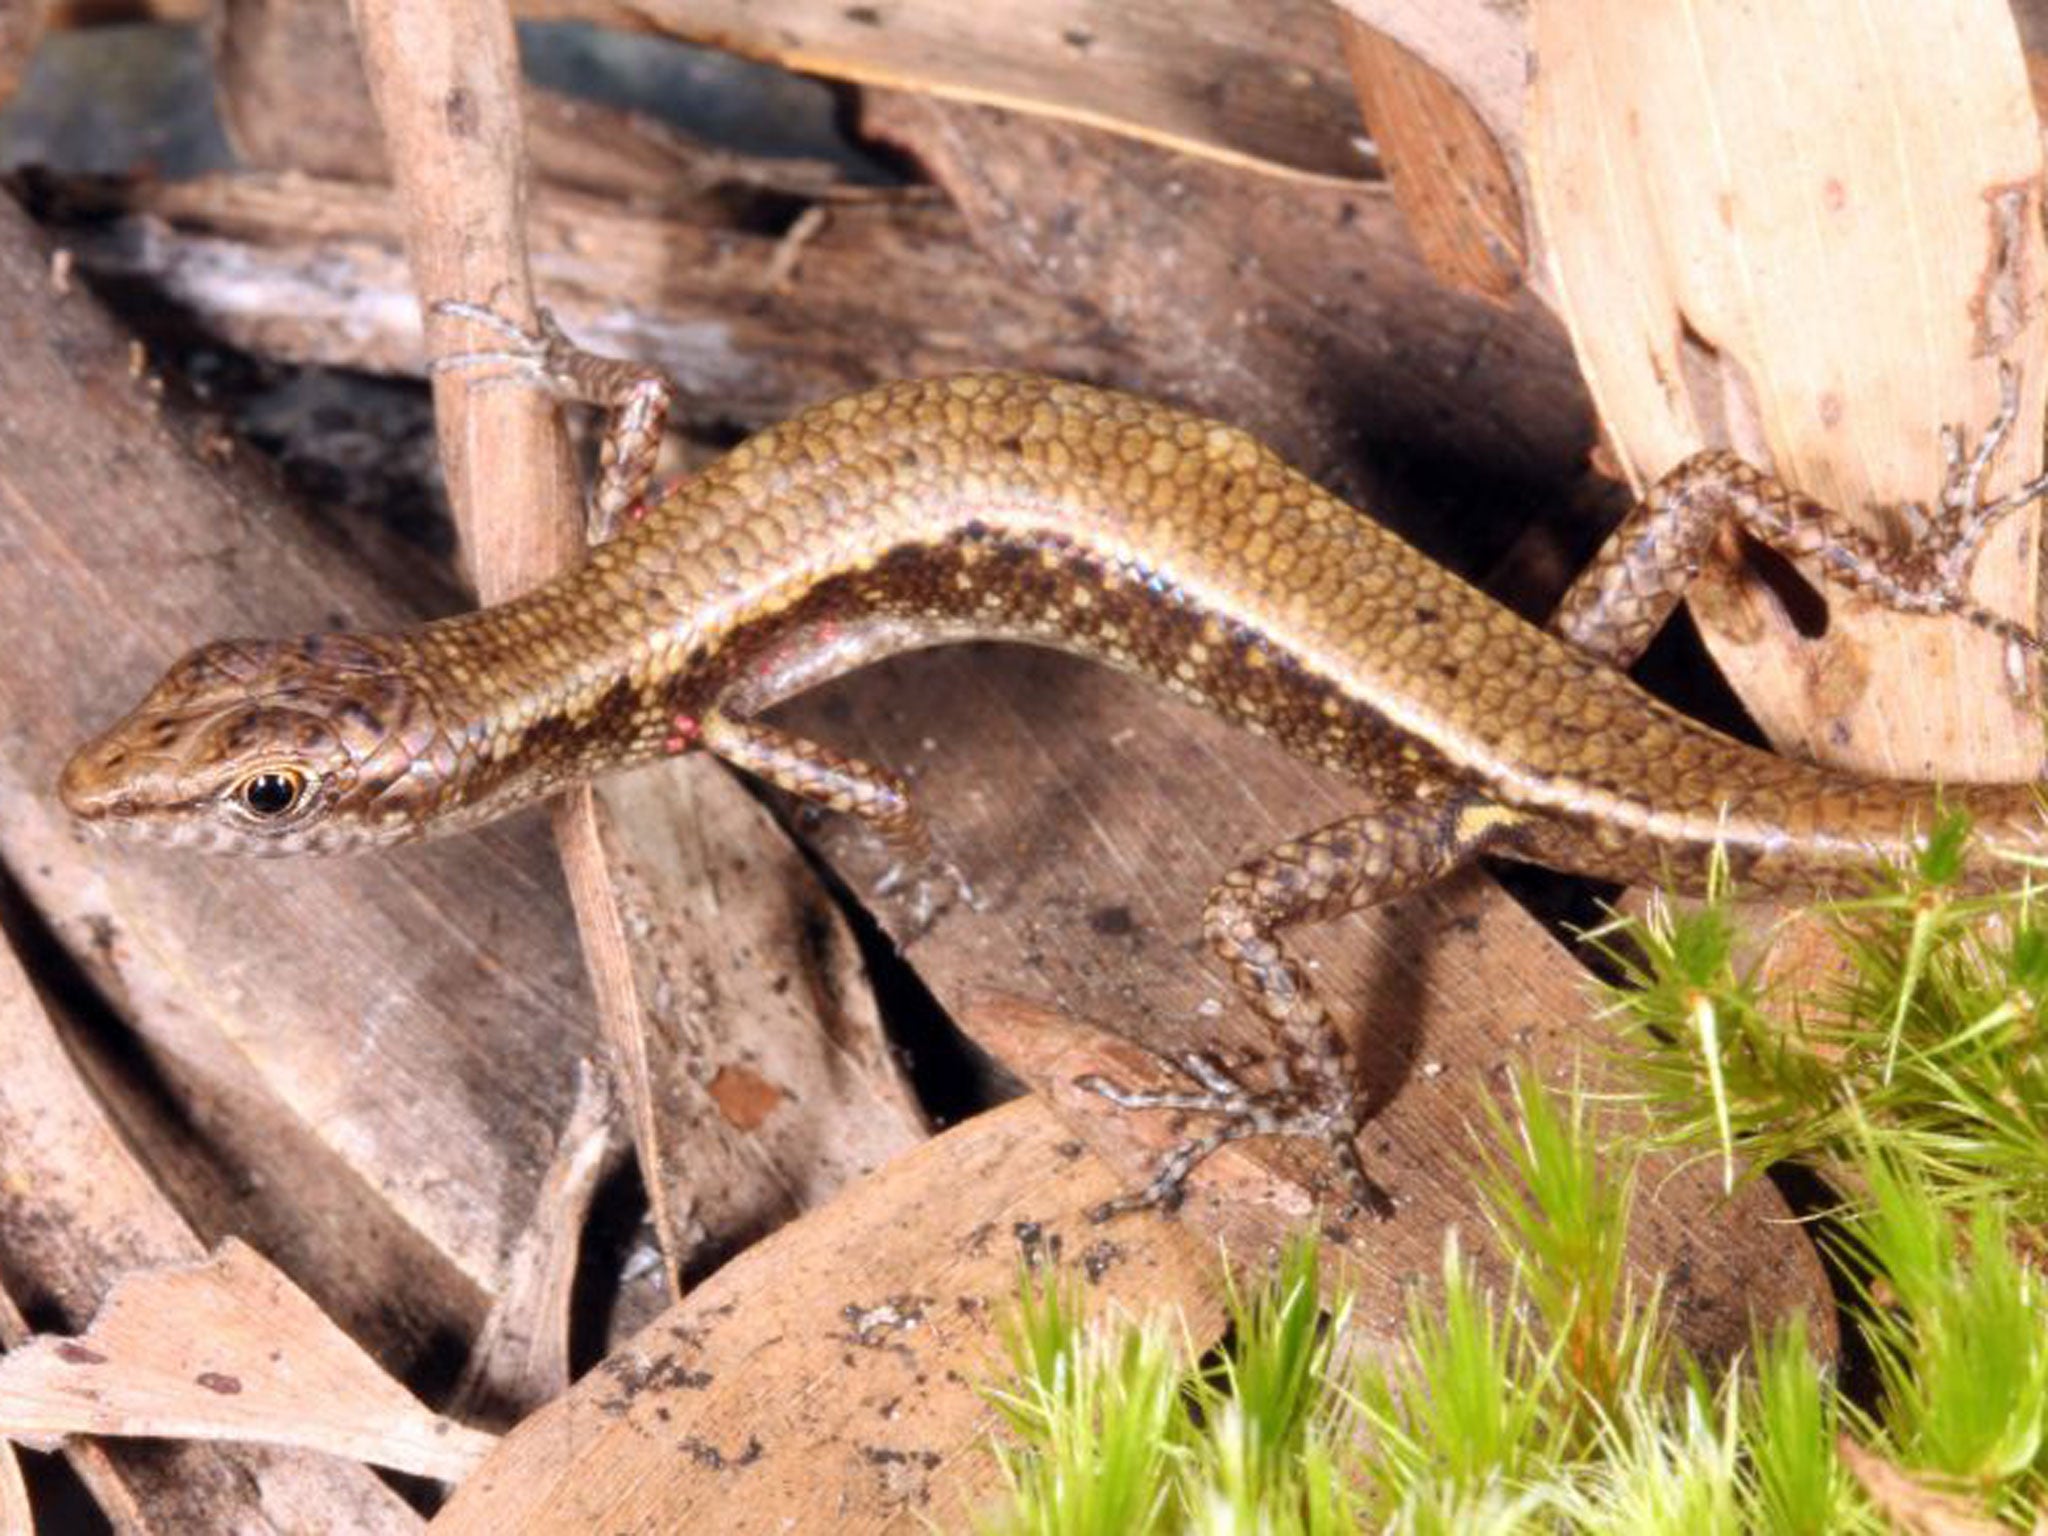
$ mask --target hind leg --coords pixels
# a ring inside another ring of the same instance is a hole
[[[1190,1171],[1218,1147],[1250,1136],[1305,1135],[1325,1141],[1337,1159],[1348,1191],[1362,1210],[1386,1203],[1367,1175],[1357,1149],[1365,1108],[1352,1055],[1303,967],[1290,954],[1280,931],[1299,922],[1326,919],[1394,898],[1434,881],[1509,838],[1525,823],[1522,815],[1468,790],[1426,785],[1414,798],[1345,819],[1286,843],[1230,872],[1208,897],[1204,934],[1240,992],[1274,1028],[1279,1049],[1266,1087],[1252,1088],[1206,1057],[1182,1057],[1175,1063],[1194,1086],[1169,1090],[1135,1090],[1092,1076],[1079,1084],[1125,1108],[1203,1112],[1220,1117],[1213,1127],[1168,1153],[1147,1186],[1099,1206],[1091,1215],[1098,1221],[1127,1211],[1178,1206]]]
[[[1852,588],[1893,611],[1960,618],[2022,650],[2041,654],[2043,642],[2023,626],[1976,605],[1968,591],[1971,570],[1984,541],[2002,520],[2048,494],[2048,476],[2040,477],[1988,501],[1983,487],[2017,423],[2018,374],[2009,366],[2001,370],[2001,408],[1981,439],[1967,451],[1961,429],[1944,427],[1941,438],[1946,473],[1937,508],[1907,507],[1921,531],[1914,544],[1901,550],[1878,540],[1834,510],[1792,489],[1728,452],[1705,452],[1688,458],[1650,487],[1573,585],[1551,621],[1556,633],[1618,667],[1633,663],[1661,627],[1700,569],[1717,535],[1731,523],[1786,557],[1805,562],[1827,583]]]

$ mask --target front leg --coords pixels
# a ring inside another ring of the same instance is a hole
[[[1144,1188],[1101,1205],[1090,1216],[1097,1220],[1143,1208],[1173,1209],[1182,1200],[1186,1177],[1205,1157],[1230,1141],[1265,1135],[1302,1135],[1324,1140],[1336,1156],[1350,1194],[1361,1209],[1384,1209],[1385,1199],[1365,1172],[1357,1147],[1364,1111],[1353,1056],[1306,973],[1282,942],[1279,930],[1300,922],[1327,919],[1406,894],[1446,875],[1480,853],[1508,842],[1525,822],[1523,815],[1464,788],[1424,780],[1409,799],[1339,821],[1281,846],[1231,872],[1210,895],[1205,909],[1204,934],[1238,989],[1276,1030],[1279,1047],[1270,1086],[1254,1091],[1203,1056],[1177,1062],[1197,1090],[1135,1091],[1093,1076],[1079,1083],[1124,1108],[1209,1112],[1221,1117],[1215,1127],[1175,1148]]]
[[[573,343],[547,310],[540,311],[537,330],[529,332],[489,308],[460,301],[442,301],[433,306],[436,314],[473,323],[497,335],[502,347],[445,355],[429,364],[433,373],[494,366],[543,385],[563,400],[605,408],[609,415],[600,441],[598,473],[586,506],[586,534],[591,545],[606,543],[645,500],[655,471],[665,419],[676,389],[672,379],[658,368],[592,352]]]
[[[971,904],[972,895],[956,870],[935,860],[928,826],[912,801],[906,783],[899,775],[775,727],[714,713],[697,725],[696,742],[724,762],[816,806],[856,818],[881,836],[893,859],[879,886],[884,894],[907,885],[912,926],[923,931],[955,892]]]

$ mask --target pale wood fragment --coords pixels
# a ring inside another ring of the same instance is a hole
[[[404,221],[405,242],[423,308],[448,297],[491,307],[515,324],[531,328],[536,318],[525,240],[526,171],[515,40],[506,7],[488,0],[421,8],[385,0],[350,0]],[[534,585],[581,558],[577,467],[554,405],[540,390],[474,390],[472,378],[447,373],[434,379],[437,419],[450,498],[479,596],[487,605]],[[490,333],[428,311],[425,334],[435,355],[499,344]]]
[[[799,280],[782,293],[766,287],[778,241],[729,223],[635,212],[586,196],[541,189],[534,197],[528,232],[545,299],[571,333],[607,351],[662,366],[684,385],[674,413],[677,421],[767,426],[792,408],[895,377],[932,375],[996,362],[1085,378],[1138,377],[1141,365],[1087,308],[1021,286],[973,245],[957,212],[927,200],[840,205],[803,254]],[[385,189],[304,176],[245,173],[109,189],[65,187],[51,214],[85,272],[152,283],[231,345],[288,361],[385,373],[417,373],[424,365],[419,313],[402,255],[394,199]]]
[[[580,1254],[580,1237],[601,1177],[623,1145],[607,1076],[586,1062],[579,1065],[577,1098],[536,1203],[532,1219],[508,1258],[499,1294],[469,1354],[448,1406],[450,1418],[478,1426],[510,1423],[565,1390],[571,1378],[568,1344],[572,1322],[570,1307]]]
[[[0,1433],[45,1450],[66,1435],[250,1441],[314,1450],[448,1481],[459,1480],[489,1449],[495,1438],[432,1413],[383,1372],[289,1280],[246,1245],[230,1240],[205,1262],[130,1273],[116,1284],[82,1337],[40,1336],[0,1358]]]
[[[16,1454],[11,1444],[0,1444],[0,1536],[34,1536],[34,1521],[27,1490]]]

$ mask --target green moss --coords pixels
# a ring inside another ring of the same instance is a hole
[[[1612,923],[1597,936],[1626,978],[1611,994],[1628,1096],[1649,1113],[1650,1135],[1617,1136],[1586,1092],[1551,1095],[1526,1076],[1480,1130],[1473,1171],[1490,1242],[1511,1278],[1503,1292],[1487,1288],[1453,1234],[1438,1291],[1410,1298],[1401,1347],[1346,1356],[1349,1298],[1321,1299],[1315,1246],[1293,1246],[1272,1275],[1233,1296],[1227,1346],[1205,1359],[1164,1320],[1083,1319],[1075,1292],[1027,1275],[1007,1327],[1013,1379],[991,1393],[1008,1427],[997,1448],[1011,1495],[983,1530],[1088,1536],[1093,1533],[1550,1532],[1876,1532],[1892,1527],[1840,1454],[1845,1436],[1953,1506],[2027,1530],[2048,1500],[2048,1298],[2039,1255],[2048,1217],[2047,931],[2035,925],[2031,892],[1965,899],[1952,888],[1965,830],[1949,821],[1913,869],[1874,876],[1867,895],[1819,909],[1843,964],[1817,998],[1779,997],[1751,962],[1723,880],[1705,905]],[[1869,1401],[1850,1402],[1811,1349],[1806,1318],[1782,1318],[1717,1382],[1673,1340],[1660,1296],[1632,1294],[1623,1263],[1637,1162],[1653,1143],[1717,1156],[1728,1171],[1796,1159],[1845,1192],[1828,1240],[1858,1293],[1846,1319],[1875,1367]]]

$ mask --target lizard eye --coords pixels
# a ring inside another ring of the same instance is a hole
[[[237,785],[234,794],[237,801],[250,815],[267,820],[287,815],[300,803],[306,786],[305,775],[292,768],[269,768],[249,775]]]

